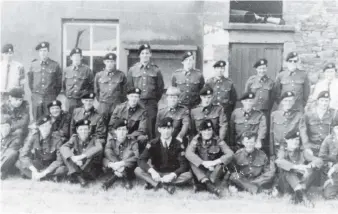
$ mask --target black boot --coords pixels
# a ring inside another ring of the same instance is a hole
[[[170,195],[175,194],[173,193],[177,190],[176,189],[174,185],[167,184],[163,184],[163,189],[165,189]]]
[[[144,187],[145,190],[149,190],[154,188],[150,183],[146,183],[146,185]]]
[[[111,177],[104,182],[101,187],[102,187],[103,190],[107,191],[108,188],[112,186],[117,179],[118,178],[114,175],[111,176],[113,177]]]
[[[303,202],[303,194],[302,190],[296,190],[293,195],[291,199],[291,202],[294,204],[298,204],[302,202]]]
[[[217,197],[221,197],[221,190],[217,188],[216,187],[214,184],[212,184],[209,180],[205,182],[206,189],[211,193],[216,195]]]
[[[78,182],[79,182],[81,187],[85,187],[89,184],[88,183],[85,178],[81,175],[77,175],[76,177]]]
[[[133,188],[133,184],[131,180],[127,178],[124,178],[123,181],[124,188],[129,190]]]

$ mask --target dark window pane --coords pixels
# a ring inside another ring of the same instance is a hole
[[[95,74],[103,70],[105,66],[103,62],[103,57],[99,56],[93,56],[93,70],[94,74]]]
[[[89,33],[90,31],[90,27],[87,25],[66,25],[66,32],[67,36],[66,40],[67,44],[67,50],[69,50],[73,49],[76,45],[77,41],[78,41],[77,47],[81,48],[83,50],[89,50],[90,46],[90,37]],[[81,32],[82,32],[82,34],[78,34]]]
[[[110,26],[93,26],[93,47],[92,45],[93,50],[110,51],[116,50],[117,46],[117,31],[116,26],[112,26],[114,25]]]

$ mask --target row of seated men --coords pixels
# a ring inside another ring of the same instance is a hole
[[[175,133],[179,122],[173,117],[166,116],[162,118],[158,116],[156,126],[159,133],[157,138],[149,140],[143,135],[141,127],[142,121],[138,120],[133,121],[134,112],[143,107],[138,104],[140,88],[130,88],[127,93],[128,102],[117,106],[108,124],[109,130],[107,135],[106,121],[98,114],[93,114],[93,102],[95,95],[91,93],[82,96],[83,107],[75,109],[71,117],[61,110],[61,102],[56,100],[48,104],[49,114],[43,117],[36,122],[26,138],[29,120],[29,116],[22,109],[27,109],[27,104],[23,99],[23,92],[17,88],[10,91],[8,102],[2,106],[1,129],[2,138],[1,175],[4,179],[14,165],[18,168],[23,176],[37,180],[53,177],[57,179],[64,177],[77,181],[83,186],[87,185],[89,180],[97,178],[103,172],[111,174],[109,179],[102,185],[106,190],[118,177],[123,178],[125,187],[131,189],[134,174],[147,182],[146,189],[152,188],[156,189],[162,187],[170,193],[175,192],[175,185],[187,183],[192,177],[196,190],[205,189],[218,196],[222,195],[221,191],[215,184],[224,179],[232,186],[252,193],[256,193],[273,184],[280,193],[287,192],[293,193],[293,201],[297,203],[308,200],[306,192],[310,186],[318,180],[320,185],[324,186],[324,196],[329,199],[337,196],[337,117],[331,117],[332,123],[323,125],[329,125],[330,130],[317,152],[306,145],[302,136],[302,125],[296,125],[288,132],[279,144],[274,144],[274,152],[277,158],[270,157],[270,161],[265,152],[261,151],[260,132],[251,129],[245,125],[230,126],[230,132],[237,132],[244,129],[235,142],[227,141],[225,136],[220,137],[221,127],[211,119],[204,118],[197,124],[191,126],[195,132],[187,144]],[[237,109],[243,112],[244,118],[249,114],[257,113],[252,109],[247,111],[254,98],[255,94],[250,92],[245,94],[240,98],[244,108]],[[291,92],[285,92],[282,96],[282,102],[287,101],[283,108],[287,108],[292,111],[292,100],[295,95]],[[174,87],[167,90],[168,108],[173,104],[179,93]],[[323,107],[330,100],[328,91],[318,95],[318,106]],[[212,95],[212,88],[205,87],[200,92],[202,103]],[[123,108],[130,113],[130,117],[124,118],[115,117]],[[193,110],[186,119],[192,121]],[[327,127],[317,123],[319,130]],[[80,118],[80,114],[92,116]],[[138,124],[136,129],[129,123]],[[302,121],[306,121],[306,117],[302,115]],[[327,177],[323,177],[323,172],[327,173]],[[146,111],[142,115],[146,119]],[[307,126],[307,122],[302,122],[303,125]],[[291,113],[286,109],[284,113]],[[15,115],[17,120],[12,120]],[[152,163],[147,163],[150,158]],[[232,115],[236,115],[236,109]],[[272,133],[277,134],[274,129]],[[278,169],[276,176],[276,165]]]

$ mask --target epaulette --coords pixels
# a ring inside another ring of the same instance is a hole
[[[149,64],[149,65],[159,68],[157,65],[152,62],[150,63]]]
[[[180,68],[176,70],[175,69],[174,73],[177,72],[182,72],[183,70],[184,69]]]
[[[33,59],[32,62],[38,61],[38,59]]]
[[[241,148],[235,152],[235,155],[238,155],[244,151],[244,148]]]
[[[247,81],[251,81],[257,76],[253,75],[249,77]]]

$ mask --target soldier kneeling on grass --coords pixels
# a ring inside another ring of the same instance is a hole
[[[75,125],[77,134],[73,134],[69,141],[64,144],[60,149],[61,155],[65,164],[68,169],[68,176],[72,179],[76,180],[80,183],[81,187],[87,186],[89,180],[93,180],[101,173],[102,153],[103,147],[100,139],[96,136],[90,135],[90,121],[85,119],[83,120],[79,120]]]
[[[66,173],[66,169],[61,158],[59,149],[63,142],[62,138],[59,136],[54,136],[52,133],[52,124],[50,116],[46,116],[39,119],[36,124],[37,128],[31,129],[29,134],[24,143],[24,145],[20,152],[19,159],[16,164],[17,168],[21,171],[21,174],[25,177],[30,178],[34,180],[47,179],[59,180],[58,179],[63,177]]]
[[[286,148],[280,150],[275,162],[277,166],[280,170],[278,175],[277,188],[281,194],[288,193],[293,193],[291,200],[292,203],[297,204],[304,202],[306,206],[307,205],[313,206],[312,202],[308,198],[306,193],[312,184],[320,175],[320,168],[322,167],[323,163],[321,159],[317,157],[315,157],[310,149],[303,149],[300,142],[299,131],[298,129],[293,129],[285,136]]]
[[[102,186],[103,189],[106,190],[118,179],[123,179],[124,187],[127,189],[132,189],[132,181],[135,177],[134,171],[137,165],[137,161],[139,156],[138,145],[137,141],[127,136],[128,132],[127,124],[128,126],[128,121],[124,119],[119,119],[114,122],[113,127],[115,131],[115,136],[108,134],[107,144],[105,146],[103,163],[104,171],[108,172],[110,178],[104,182]]]
[[[230,177],[230,185],[229,190],[232,191],[242,190],[250,192],[251,194],[255,194],[260,192],[265,189],[270,189],[272,185],[275,172],[275,168],[274,163],[270,163],[266,154],[261,150],[256,148],[257,138],[257,132],[247,131],[241,135],[240,139],[241,143],[244,147],[237,151],[234,156],[234,168],[235,172],[232,173]]]
[[[195,177],[195,191],[198,191],[202,189],[206,189],[211,193],[217,195],[219,198],[222,194],[220,189],[214,185],[226,174],[224,168],[231,162],[234,153],[228,146],[225,141],[219,138],[214,132],[212,121],[206,118],[199,126],[199,133],[192,140],[188,146],[186,152],[186,157],[190,162],[191,168]]]
[[[135,170],[136,176],[147,182],[145,189],[150,189],[154,188],[156,190],[162,186],[169,194],[173,194],[175,191],[175,186],[189,182],[192,176],[189,170],[189,164],[185,157],[184,148],[183,144],[175,138],[173,138],[173,119],[169,117],[165,117],[158,123],[158,130],[160,134],[160,137],[154,139],[147,143],[146,147],[140,156],[138,164],[140,165]],[[150,158],[152,166],[147,163]]]

